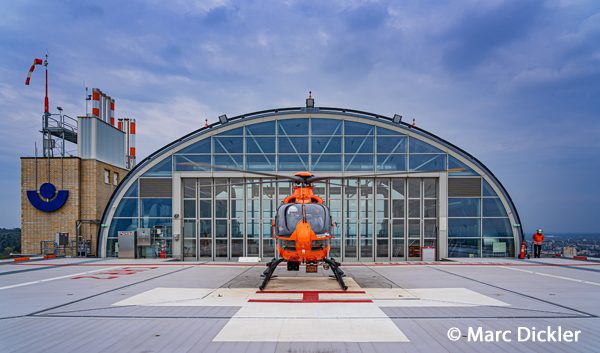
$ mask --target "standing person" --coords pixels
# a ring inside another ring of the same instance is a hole
[[[533,235],[534,249],[534,257],[540,258],[541,249],[544,236],[541,229],[538,229],[536,233]]]

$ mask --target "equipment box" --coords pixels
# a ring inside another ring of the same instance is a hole
[[[151,229],[149,228],[138,228],[137,231],[137,246],[150,246],[151,244]]]

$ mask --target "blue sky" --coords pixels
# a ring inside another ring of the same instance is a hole
[[[43,111],[44,69],[38,66],[28,87],[24,83],[33,59],[49,54],[49,94],[52,113],[59,104],[69,116],[85,115],[85,86],[96,87],[116,99],[116,117],[137,119],[137,149],[140,160],[162,146],[224,113],[230,116],[266,109],[302,105],[310,89],[318,106],[343,107],[392,116],[396,113],[471,153],[491,169],[512,196],[527,232],[541,227],[547,232],[598,232],[596,217],[600,209],[600,166],[600,2],[592,0],[506,1],[499,0],[431,1],[191,1],[187,0],[157,1],[6,1],[0,2],[0,102],[4,127],[0,131],[1,188],[0,227],[20,227],[20,157],[34,155],[34,142],[41,144],[40,124]],[[76,155],[76,145],[69,148]]]

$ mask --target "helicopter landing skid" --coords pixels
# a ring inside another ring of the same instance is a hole
[[[334,274],[335,278],[341,286],[344,291],[348,289],[343,280],[344,273],[340,268],[341,264],[333,259],[334,258],[329,259],[325,258],[322,260],[329,265],[331,269]]]
[[[263,273],[264,278],[263,282],[259,288],[262,291],[265,287],[272,277],[273,272],[274,272],[277,267],[277,266],[285,259],[282,258],[278,259],[274,259],[270,261],[270,262],[266,264],[267,268]]]

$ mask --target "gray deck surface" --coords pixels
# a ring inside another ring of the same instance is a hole
[[[555,258],[528,260],[506,259],[462,259],[458,262],[419,263],[343,264],[347,277],[367,291],[406,290],[410,292],[425,288],[439,295],[450,289],[458,288],[490,301],[491,304],[465,305],[456,299],[440,300],[421,297],[403,301],[397,306],[398,301],[374,301],[373,308],[382,311],[410,342],[382,342],[377,340],[356,342],[291,341],[219,341],[214,338],[247,307],[244,300],[232,301],[230,305],[204,304],[205,297],[217,290],[234,293],[258,287],[265,264],[162,262],[156,260],[74,259],[64,258],[0,265],[0,351],[87,352],[123,351],[140,352],[447,352],[483,351],[496,352],[600,352],[600,263]],[[560,325],[561,330],[581,331],[577,342],[516,341],[519,327],[557,330]],[[147,306],[139,300],[158,289],[202,293],[196,298],[165,300]],[[512,341],[476,342],[467,340],[467,331],[480,328],[484,331],[511,331],[507,335]],[[287,317],[302,323],[301,330],[308,330],[319,321],[325,320],[333,328],[343,317]],[[300,277],[326,278],[332,273],[319,268],[319,273],[287,272],[283,263],[275,273],[279,278]],[[368,331],[372,317],[352,317],[355,326]],[[311,304],[327,308],[328,303],[307,304],[294,302],[285,304],[289,309],[308,310]],[[449,340],[448,330],[458,328],[463,336],[456,341]],[[357,304],[345,301],[337,306],[352,310]],[[259,323],[279,318],[258,315]],[[116,304],[125,300],[134,300],[134,304]],[[466,304],[474,299],[464,297]]]

